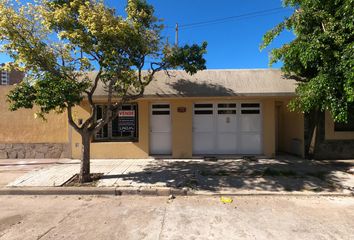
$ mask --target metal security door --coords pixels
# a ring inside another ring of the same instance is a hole
[[[150,123],[150,154],[155,155],[170,155],[172,151],[171,142],[171,121],[170,104],[152,104],[151,108]]]

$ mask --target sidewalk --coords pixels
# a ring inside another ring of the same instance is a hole
[[[35,170],[38,170],[51,167],[52,166],[64,164],[70,161],[70,159],[0,159],[0,188],[5,186],[11,182],[24,175],[25,174]]]
[[[90,189],[100,189],[101,193],[105,189],[113,189],[116,194],[121,189],[130,189],[136,191],[143,189],[150,189],[150,193],[158,189],[187,189],[207,193],[271,193],[329,193],[352,193],[354,189],[354,160],[334,161],[310,161],[288,156],[284,156],[277,159],[230,159],[214,161],[197,160],[193,159],[185,160],[179,160],[165,159],[161,160],[147,159],[91,160],[91,173],[104,173],[102,178]],[[42,168],[38,168],[21,176],[7,185],[7,189],[30,188],[36,187],[53,189],[63,185],[75,174],[79,172],[79,160],[66,160],[59,164],[55,164]]]

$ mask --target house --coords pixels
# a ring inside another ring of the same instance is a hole
[[[22,81],[24,77],[24,73],[20,71],[9,71],[11,72],[5,71],[0,69],[0,85],[12,85],[18,83]],[[3,64],[0,65],[1,66],[3,66]]]
[[[280,153],[288,153],[304,157],[305,147],[314,140],[308,137],[308,119],[301,113],[288,111],[288,102],[295,97],[296,82],[283,77],[280,70],[258,69],[255,70],[205,70],[191,76],[181,70],[170,71],[169,77],[165,72],[158,72],[155,79],[146,89],[144,97],[131,104],[124,105],[118,113],[118,117],[106,126],[93,137],[91,147],[91,158],[144,158],[155,156],[178,158],[186,158],[210,156],[232,156],[255,155],[271,158]],[[49,114],[47,123],[33,119],[34,110],[22,110],[10,113],[2,103],[0,119],[0,158],[57,158],[62,157],[79,158],[81,154],[81,138],[68,124],[65,114],[59,115]],[[329,114],[325,112],[316,136],[318,143],[316,149],[322,151],[317,156],[321,158],[354,158],[354,130],[350,125],[338,128],[331,119]],[[105,89],[99,85],[94,97],[98,109],[97,118],[105,111]],[[89,106],[84,100],[81,105],[74,110],[76,122],[80,122],[89,115]],[[5,101],[5,96],[11,86],[2,86],[0,90],[1,101]],[[93,78],[95,73],[90,73]]]

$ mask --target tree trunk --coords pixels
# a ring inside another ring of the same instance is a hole
[[[319,117],[320,111],[316,109],[311,112],[312,113],[307,114],[307,121],[309,122],[308,137],[308,142],[305,147],[305,157],[308,159],[312,159],[314,156],[318,142],[318,137]]]
[[[81,134],[82,138],[82,153],[80,169],[79,182],[82,183],[90,182],[91,181],[90,172],[90,141],[91,135],[89,132],[85,132]]]

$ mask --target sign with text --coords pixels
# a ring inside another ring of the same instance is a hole
[[[135,111],[133,110],[121,110],[118,112],[118,116],[121,117],[135,117]]]
[[[133,132],[135,131],[136,121],[135,114],[135,110],[122,110],[118,112],[118,119],[119,131],[122,132]]]

